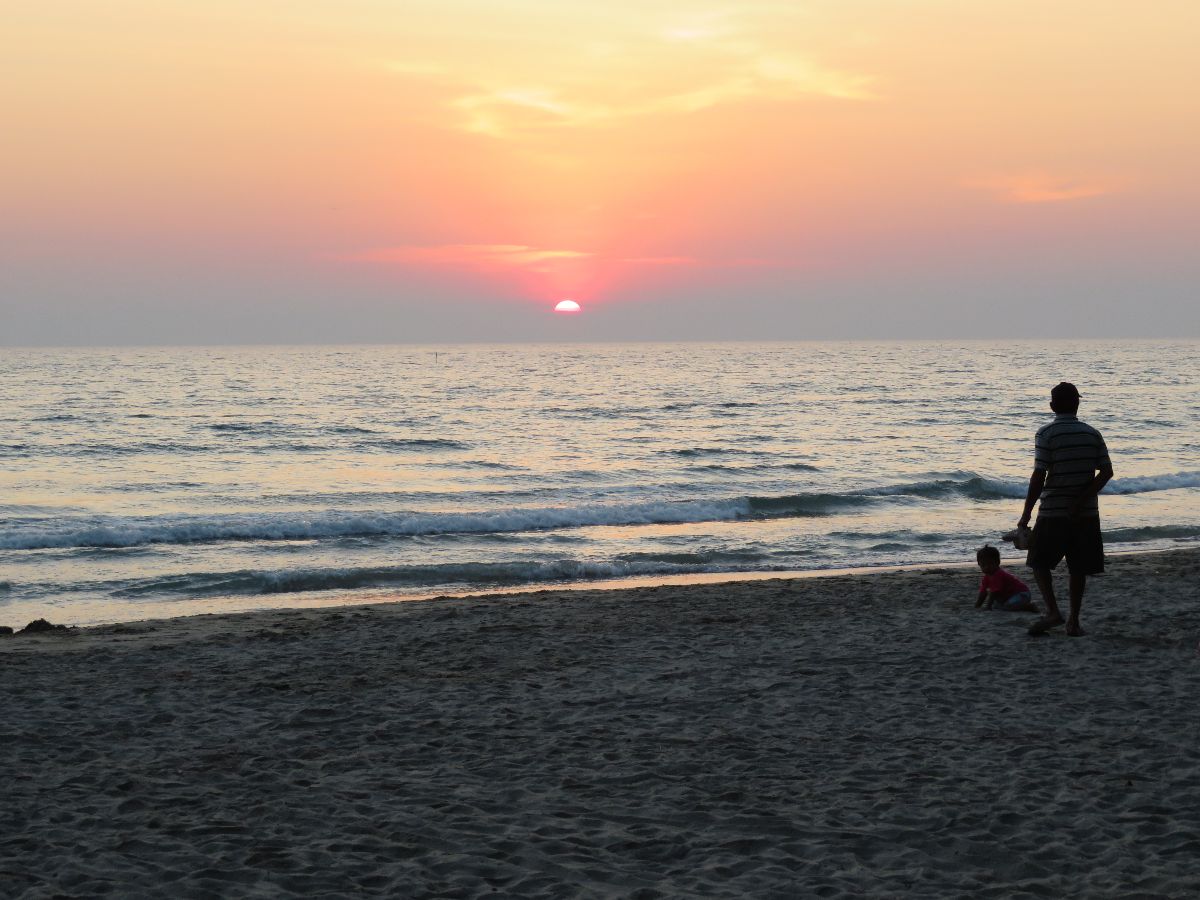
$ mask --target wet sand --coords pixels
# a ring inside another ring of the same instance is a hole
[[[958,568],[807,579],[567,592],[198,617],[0,639],[0,756],[5,778],[0,816],[0,896],[620,896],[1191,896],[1200,890],[1200,549],[1112,558],[1109,575],[1093,580],[1084,612],[1085,638],[1026,636],[1030,615],[974,610],[977,574]]]

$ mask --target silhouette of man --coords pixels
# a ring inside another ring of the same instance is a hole
[[[1080,614],[1087,576],[1105,571],[1097,494],[1114,475],[1105,442],[1099,431],[1076,418],[1080,396],[1075,386],[1065,381],[1052,388],[1050,406],[1056,415],[1053,421],[1038,430],[1035,441],[1035,464],[1018,527],[1027,527],[1035,502],[1041,501],[1027,559],[1045,603],[1046,614],[1029,627],[1030,634],[1039,634],[1064,623],[1069,636],[1081,636]],[[1065,556],[1068,565],[1070,610],[1065,624],[1055,598],[1052,571]]]

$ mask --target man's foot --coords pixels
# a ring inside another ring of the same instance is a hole
[[[1077,621],[1069,621],[1066,625],[1065,631],[1068,636],[1075,637],[1084,636],[1086,633]]]
[[[1043,634],[1052,628],[1065,624],[1064,619],[1060,616],[1054,617],[1044,617],[1034,622],[1029,626],[1028,631],[1029,635],[1039,635]]]

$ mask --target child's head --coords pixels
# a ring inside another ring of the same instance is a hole
[[[977,561],[980,568],[984,573],[989,575],[996,571],[1000,566],[1000,554],[998,549],[990,545],[986,545],[977,550]]]

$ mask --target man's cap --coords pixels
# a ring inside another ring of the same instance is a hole
[[[1078,400],[1081,396],[1074,384],[1067,382],[1061,382],[1051,390],[1051,397],[1053,401],[1066,400]]]

